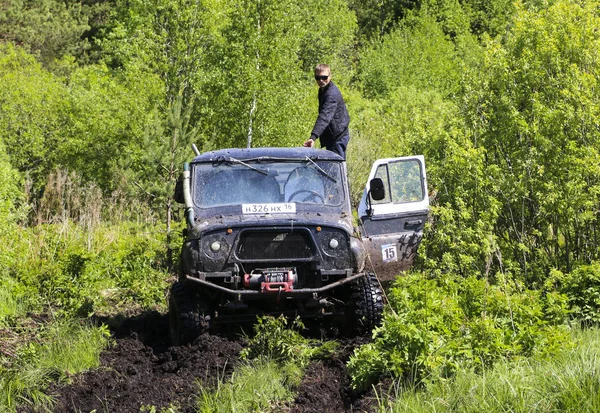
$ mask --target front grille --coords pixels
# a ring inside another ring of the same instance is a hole
[[[312,256],[310,236],[307,232],[303,231],[286,232],[278,231],[245,231],[240,237],[236,252],[239,259],[246,260],[277,260],[300,259],[310,258]]]

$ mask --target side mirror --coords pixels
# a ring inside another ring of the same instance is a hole
[[[174,199],[177,203],[184,204],[185,202],[184,197],[183,184],[183,180],[181,176],[177,181],[175,186],[174,193]]]
[[[385,198],[385,190],[383,182],[381,178],[374,178],[370,181],[369,188],[370,186],[369,192],[372,199],[377,201],[381,200]]]

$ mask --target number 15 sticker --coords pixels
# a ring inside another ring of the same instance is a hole
[[[386,245],[382,245],[382,254],[383,262],[388,263],[386,262],[391,262],[399,260],[398,259],[397,249],[395,244],[384,244]]]

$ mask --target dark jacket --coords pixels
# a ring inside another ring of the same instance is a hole
[[[319,101],[319,114],[311,134],[313,139],[317,137],[321,139],[321,144],[324,146],[341,138],[349,135],[348,127],[350,119],[345,103],[340,91],[334,83],[330,82],[326,87],[319,89],[318,97]]]

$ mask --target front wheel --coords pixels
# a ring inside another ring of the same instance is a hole
[[[351,299],[349,315],[349,321],[353,328],[355,334],[362,335],[370,333],[373,329],[381,324],[384,306],[383,293],[377,278],[374,273],[367,273],[351,286]]]
[[[196,338],[200,335],[208,331],[210,326],[210,317],[204,309],[205,306],[192,290],[183,283],[177,282],[172,286],[169,299],[169,325],[171,344],[175,346],[192,342]]]

